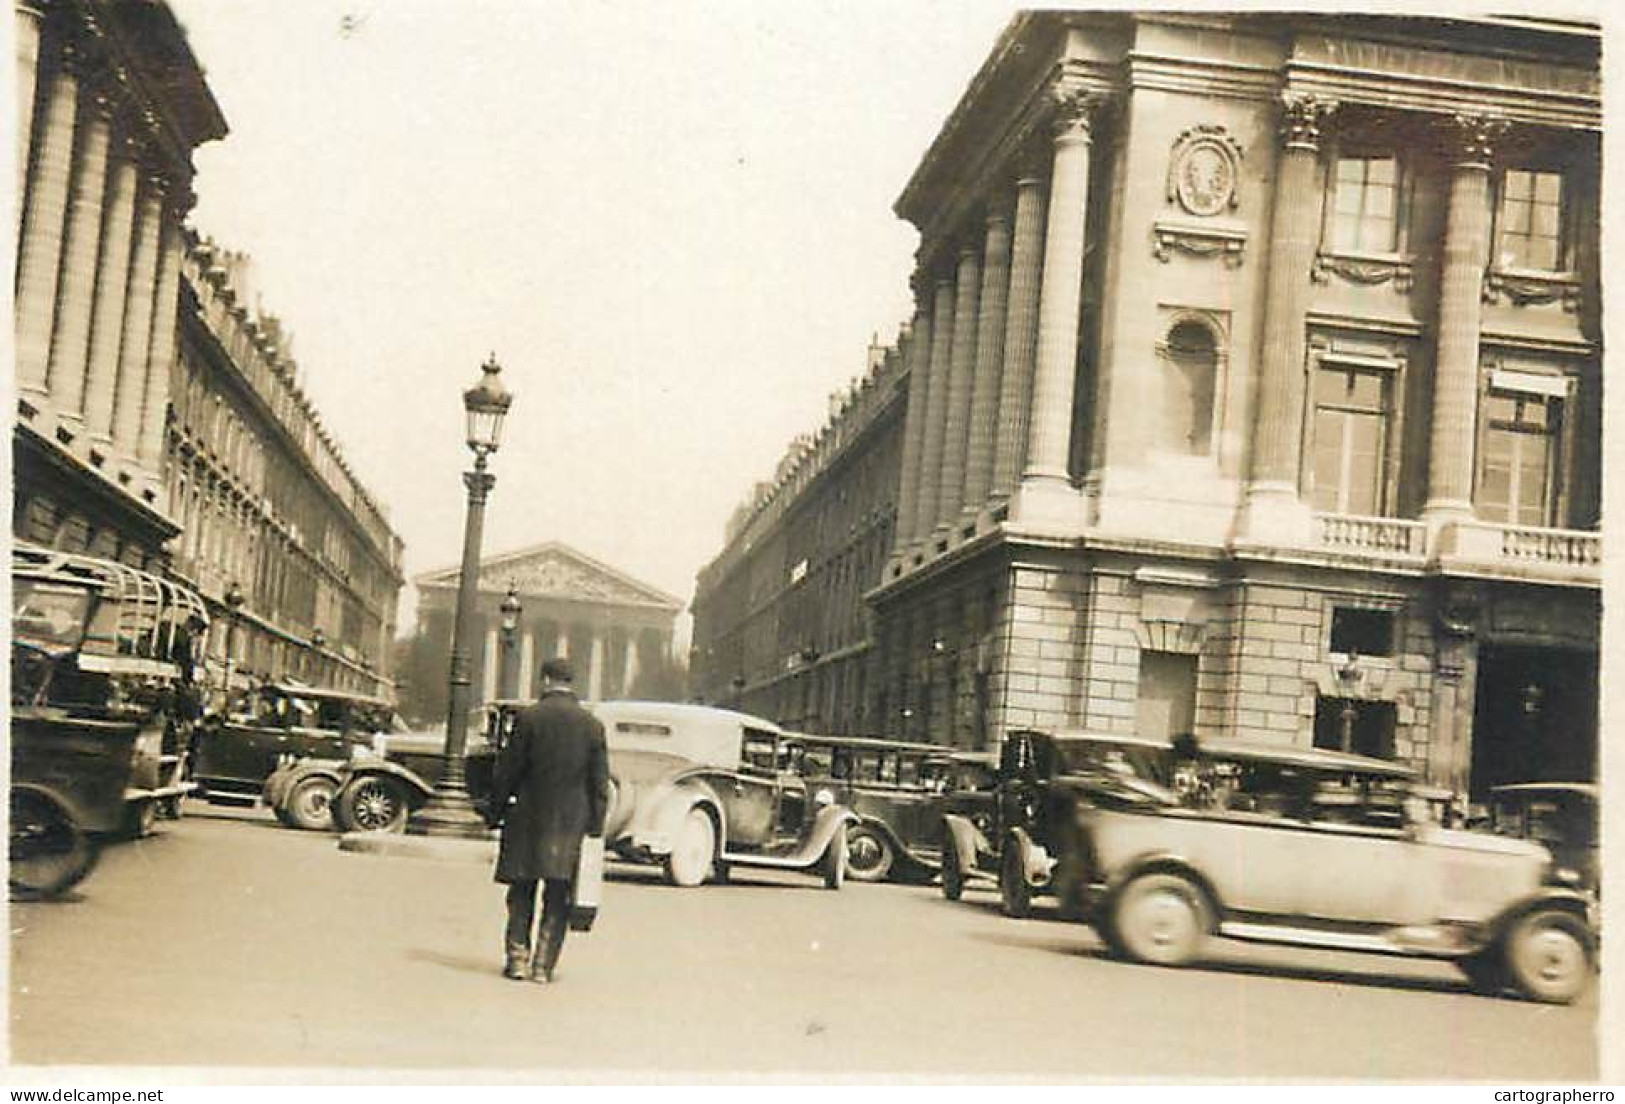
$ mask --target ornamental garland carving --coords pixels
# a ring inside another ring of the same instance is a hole
[[[1173,143],[1167,181],[1167,197],[1170,202],[1177,202],[1187,213],[1201,217],[1209,217],[1239,206],[1238,186],[1242,148],[1223,126],[1202,124],[1185,130]]]
[[[1485,273],[1482,297],[1485,303],[1500,303],[1503,297],[1516,306],[1536,305],[1559,302],[1565,312],[1573,313],[1578,311],[1580,302],[1580,288],[1578,280],[1572,276],[1531,273],[1515,273],[1492,269]]]
[[[1414,275],[1412,261],[1401,258],[1361,257],[1332,253],[1318,253],[1311,269],[1312,278],[1318,283],[1328,283],[1334,274],[1346,281],[1366,286],[1373,286],[1392,281],[1395,291],[1403,293],[1411,289]]]

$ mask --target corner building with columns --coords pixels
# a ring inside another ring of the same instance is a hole
[[[97,0],[17,0],[14,12],[18,95],[15,320],[14,534],[24,540],[154,568],[166,562],[165,544],[179,532],[163,498],[165,438],[183,256],[182,221],[192,205],[193,149],[226,135],[227,125],[177,22],[166,3]]]
[[[1013,19],[903,190],[895,209],[920,230],[915,314],[898,345],[905,381],[891,551],[863,595],[871,620],[861,702],[843,706],[873,732],[980,748],[1018,727],[1071,727],[1340,747],[1412,763],[1429,780],[1475,796],[1504,781],[1594,779],[1597,755],[1601,433],[1599,29],[1536,19],[1267,14],[1031,12]],[[696,689],[750,707],[753,680],[709,664],[731,629],[699,618],[743,584],[717,568],[743,552],[731,545],[704,575],[695,601]],[[798,585],[787,563],[777,583],[743,598],[743,617],[785,619]],[[826,478],[803,492],[839,497],[844,487]]]

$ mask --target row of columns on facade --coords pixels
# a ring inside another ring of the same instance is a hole
[[[638,632],[615,633],[590,629],[585,633],[577,632],[575,625],[564,625],[562,631],[540,632],[530,628],[509,634],[495,625],[486,629],[483,647],[482,667],[484,700],[513,696],[523,699],[531,697],[537,688],[536,673],[543,658],[552,657],[572,660],[585,680],[581,688],[590,700],[600,700],[616,682],[608,677],[608,657],[616,637],[622,638],[624,651],[618,685],[620,694],[629,693],[640,671],[638,653],[641,637]],[[572,643],[584,635],[588,638],[586,654],[578,657],[571,654]],[[503,686],[505,670],[508,684]]]
[[[71,41],[73,27],[50,28],[38,3],[16,4],[19,119],[19,215],[16,284],[16,372],[20,392],[76,422],[94,439],[153,473],[160,464],[182,253],[179,223],[191,193],[156,165],[156,117],[138,107],[117,76],[103,72],[81,44]]]
[[[958,249],[953,267],[922,265],[915,278],[917,308],[903,351],[910,370],[896,536],[900,554],[941,539],[985,509],[1026,493],[1068,486],[1089,201],[1093,121],[1107,98],[1096,91],[1057,93],[1047,174],[1027,165],[1015,180],[1014,195],[991,203],[977,235]],[[1314,202],[1320,123],[1337,105],[1321,97],[1283,96],[1282,144],[1275,188],[1260,357],[1255,439],[1247,499],[1250,531],[1266,535],[1280,509],[1293,518],[1306,510],[1298,496],[1307,298],[1321,212]],[[1471,516],[1472,458],[1483,266],[1490,251],[1489,179],[1492,145],[1507,125],[1493,116],[1459,115],[1451,119],[1455,145],[1439,302],[1426,518]]]

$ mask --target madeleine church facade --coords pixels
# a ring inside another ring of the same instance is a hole
[[[1536,20],[1283,14],[1029,12],[1013,19],[905,186],[895,210],[920,230],[913,316],[872,364],[861,389],[753,495],[696,590],[695,690],[793,724],[986,747],[1020,726],[1179,732],[1345,748],[1411,762],[1429,779],[1475,795],[1502,781],[1595,777],[1601,465],[1599,33],[1595,27]],[[889,549],[853,565],[844,531],[791,550],[790,532],[853,502]],[[794,611],[834,605],[847,615],[821,613],[815,641]]]

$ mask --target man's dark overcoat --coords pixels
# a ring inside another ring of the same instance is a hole
[[[603,727],[568,690],[553,690],[517,714],[510,739],[498,759],[493,781],[492,810],[506,810],[495,878],[500,883],[545,879],[574,879],[583,835],[603,833],[608,787],[607,749]]]

